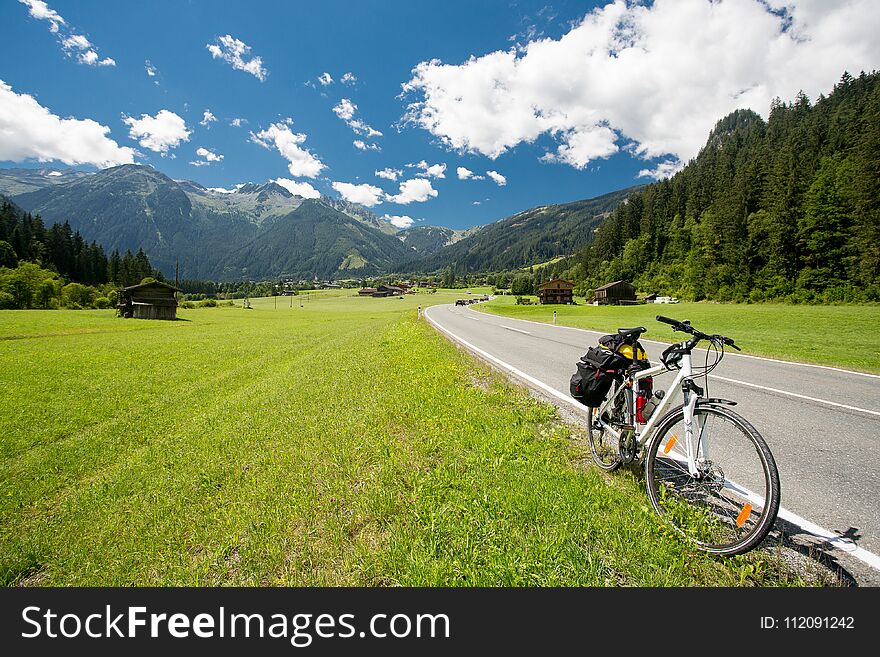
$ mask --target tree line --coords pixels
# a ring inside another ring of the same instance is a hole
[[[22,211],[5,198],[0,203],[0,308],[109,307],[115,299],[115,288],[139,283],[146,278],[163,279],[161,272],[153,268],[142,249],[135,254],[128,250],[123,256],[115,249],[108,258],[103,248],[95,242],[87,243],[78,231],[73,231],[68,223],[55,223],[47,228],[41,218]]]
[[[802,93],[792,102],[773,101],[767,122],[751,110],[738,110],[716,123],[703,150],[678,173],[631,195],[597,228],[593,241],[572,258],[553,267],[551,273],[575,279],[580,295],[609,281],[630,280],[641,290],[696,300],[753,301],[776,299],[797,302],[880,301],[880,86],[877,71],[855,77],[845,73],[828,97],[820,95],[814,104]]]

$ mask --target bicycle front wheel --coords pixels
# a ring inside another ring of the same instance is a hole
[[[701,549],[711,553],[728,556],[746,552],[762,541],[773,526],[780,504],[780,484],[776,464],[764,439],[745,419],[727,408],[699,405],[694,412],[694,451],[697,473],[692,475],[688,467],[683,409],[676,409],[660,425],[648,445],[645,462],[647,490],[653,506],[657,513]]]

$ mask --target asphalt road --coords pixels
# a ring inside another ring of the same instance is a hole
[[[763,434],[777,462],[782,486],[782,518],[802,529],[788,528],[790,534],[803,531],[827,538],[836,535],[845,539],[831,541],[834,546],[855,555],[871,571],[871,585],[880,581],[880,522],[880,376],[729,353],[709,377],[707,395],[738,401],[736,409]],[[575,363],[602,333],[512,319],[475,311],[470,307],[444,305],[431,307],[425,312],[432,323],[484,359],[511,372],[532,387],[542,391],[560,405],[580,413],[579,405],[568,396],[569,377],[575,370]],[[654,336],[670,342],[684,340],[684,334],[673,333],[670,326],[654,321],[641,341],[654,363],[667,345],[649,340]],[[675,307],[659,307],[658,313],[675,317]],[[706,352],[694,351],[694,365],[702,364]],[[664,376],[655,381],[655,388],[668,386],[671,380]],[[700,330],[723,333],[723,327],[697,326]]]

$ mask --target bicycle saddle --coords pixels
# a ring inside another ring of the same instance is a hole
[[[622,336],[627,337],[634,336],[637,338],[643,333],[647,332],[647,329],[644,327],[635,327],[633,328],[618,328],[617,333]]]

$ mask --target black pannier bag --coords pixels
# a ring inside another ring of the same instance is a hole
[[[583,403],[584,392],[583,383],[583,379],[580,372],[575,372],[570,379],[570,393],[572,397],[582,403]]]
[[[589,407],[598,407],[605,398],[614,380],[632,361],[613,351],[604,348],[590,347],[587,352],[577,364],[578,372],[571,377],[570,385],[572,396],[580,402]]]

